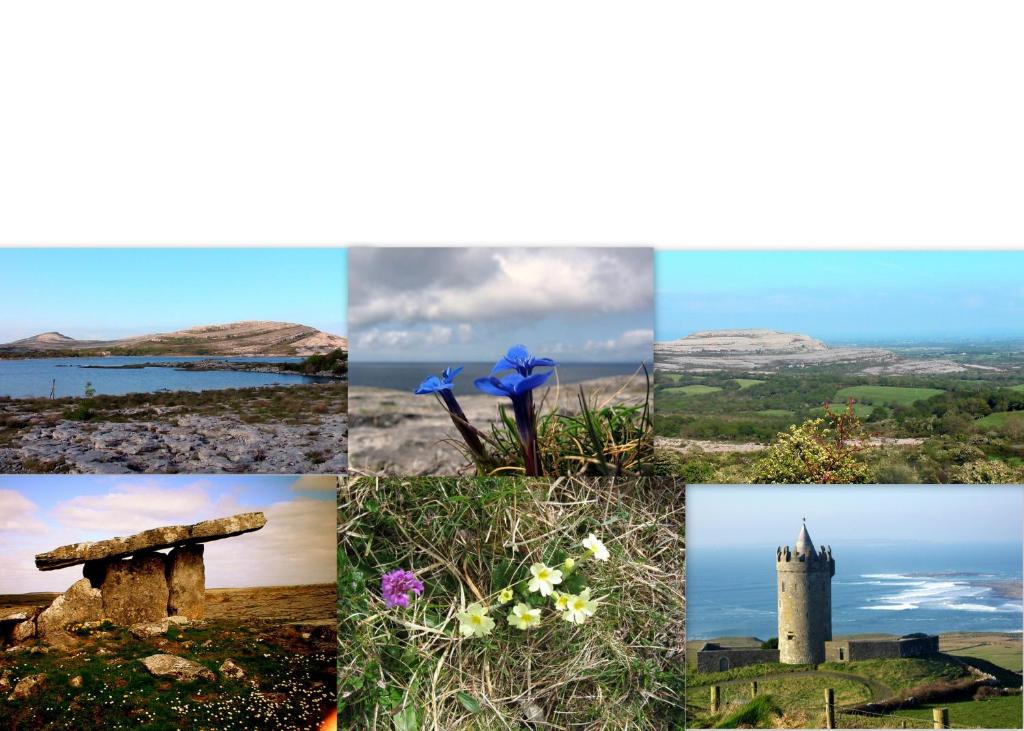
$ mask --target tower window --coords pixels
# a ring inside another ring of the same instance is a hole
[[[794,640],[796,635],[792,632],[787,632],[787,640]]]
[[[781,584],[781,592],[785,593],[785,585],[784,580]]]

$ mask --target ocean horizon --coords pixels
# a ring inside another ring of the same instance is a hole
[[[1021,632],[1024,627],[1024,607],[1021,600],[1022,548],[1020,543],[947,545],[915,543],[861,544],[832,544],[837,574],[832,578],[833,636],[869,633],[893,634],[967,632]],[[747,547],[689,547],[687,558],[687,637],[691,640],[731,636],[753,636],[764,640],[777,635],[775,546]]]
[[[422,362],[379,362],[355,361],[349,360],[349,387],[377,387],[412,392],[428,375],[439,375],[446,366],[464,366],[463,370],[456,380],[457,393],[477,393],[472,380],[490,375],[494,362],[466,362],[462,363]],[[547,382],[553,386],[556,381],[564,386],[600,378],[631,375],[639,369],[640,362],[624,362],[620,363],[558,363],[556,375]],[[643,378],[642,371],[638,377]]]

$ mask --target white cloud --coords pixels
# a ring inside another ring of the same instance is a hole
[[[425,331],[416,330],[372,328],[358,333],[355,340],[359,347],[370,349],[381,349],[388,350],[415,347],[431,347],[448,345],[452,343],[454,334],[453,328],[445,326],[432,325]],[[468,335],[460,326],[459,339]]]
[[[36,504],[20,493],[9,489],[0,489],[0,533],[8,532],[15,533],[46,533],[49,528],[35,517],[39,509]]]
[[[205,561],[208,587],[236,587],[331,583],[336,580],[336,503],[332,500],[297,499],[292,501],[276,503],[262,509],[268,519],[264,528],[248,534],[206,544]]]
[[[475,270],[471,281],[451,281],[439,276],[436,284],[426,276],[423,282],[404,282],[393,287],[370,287],[378,268],[389,270],[401,265],[402,249],[377,252],[368,260],[367,271],[359,271],[359,258],[350,260],[353,276],[368,284],[354,289],[349,308],[349,320],[357,337],[361,328],[385,323],[461,322],[465,323],[579,314],[590,315],[640,311],[651,307],[653,293],[652,258],[649,251],[633,249],[567,248],[563,249],[496,249],[486,253],[490,260],[482,267],[479,251],[467,254],[465,249],[438,249],[435,258],[447,258],[450,267],[457,268],[463,259]]]
[[[588,340],[583,349],[590,352],[613,353],[624,353],[644,349],[651,350],[654,334],[653,329],[632,329],[624,332],[616,338],[605,340]]]
[[[170,524],[189,523],[239,512],[232,498],[214,501],[210,496],[208,483],[202,480],[190,485],[164,487],[154,478],[135,484],[120,485],[110,492],[99,495],[81,495],[58,503],[53,510],[54,517],[67,528],[116,534],[134,533],[151,528]]]

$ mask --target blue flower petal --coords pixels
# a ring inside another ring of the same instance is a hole
[[[491,376],[492,377],[479,378],[474,381],[475,387],[482,392],[499,397],[511,397],[511,393],[510,388],[504,385],[498,378]]]
[[[518,394],[526,393],[544,384],[549,377],[553,374],[553,370],[543,373],[539,373],[523,378],[516,383],[513,390]]]
[[[553,367],[557,365],[556,361],[548,358],[531,358],[530,367]]]
[[[465,366],[459,366],[454,368],[449,367],[445,369],[444,374],[444,380],[450,382],[462,372]]]
[[[428,376],[415,391],[415,394],[420,395],[437,392],[439,390],[446,388],[450,388],[450,384],[446,385],[436,376]]]

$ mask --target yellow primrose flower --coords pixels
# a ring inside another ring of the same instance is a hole
[[[537,625],[540,621],[541,610],[539,608],[535,609],[531,609],[529,605],[522,603],[518,603],[513,609],[508,618],[509,624],[521,630],[526,630]]]
[[[575,566],[575,562],[573,558],[569,557],[564,560],[563,565],[563,570],[567,571],[571,571]]]
[[[607,549],[601,540],[597,538],[594,533],[590,533],[588,538],[584,539],[582,543],[583,547],[589,551],[595,559],[602,561],[607,561],[610,555]]]
[[[460,623],[459,631],[465,636],[484,636],[491,633],[495,625],[494,620],[488,616],[488,609],[482,606],[478,603],[472,603],[467,607],[465,612],[458,613],[457,617]]]
[[[514,595],[513,591],[511,587],[506,587],[500,591],[499,596],[499,601],[501,604],[505,604],[509,602],[513,599]]]
[[[542,563],[536,563],[530,566],[530,571],[533,577],[530,581],[528,587],[530,592],[540,592],[542,596],[546,597],[552,594],[554,585],[562,583],[562,571],[551,568]]]
[[[552,593],[555,600],[555,607],[557,611],[565,611],[568,607],[569,598],[573,595],[566,593],[562,593],[556,591]]]
[[[588,587],[578,595],[572,595],[568,596],[566,611],[562,614],[562,618],[574,624],[582,624],[589,617],[593,616],[597,607],[597,602],[590,599],[590,591]]]

